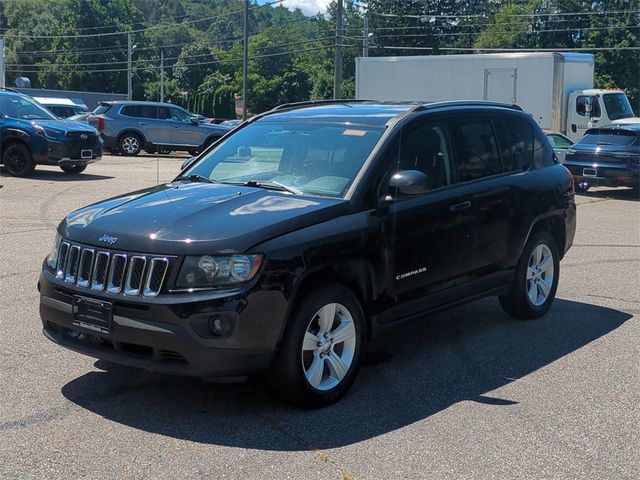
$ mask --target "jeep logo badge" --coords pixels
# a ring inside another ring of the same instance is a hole
[[[118,240],[118,237],[112,236],[106,235],[108,234],[104,234],[97,240],[100,242],[106,243],[110,245],[114,245]]]
[[[84,140],[88,138],[88,135],[83,133],[83,134],[80,135],[80,138]]]

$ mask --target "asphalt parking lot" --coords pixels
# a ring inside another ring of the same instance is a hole
[[[496,299],[487,299],[416,323],[390,338],[387,351],[369,355],[352,392],[337,405],[318,411],[302,411],[276,402],[259,384],[213,385],[190,379],[154,376],[127,370],[103,371],[101,363],[55,346],[41,335],[36,284],[41,262],[50,248],[55,226],[69,211],[95,201],[166,181],[176,174],[184,157],[141,156],[133,158],[107,156],[78,176],[68,176],[55,167],[39,167],[31,179],[0,177],[0,417],[0,479],[86,478],[91,479],[193,478],[324,479],[462,479],[493,478],[640,479],[640,202],[628,189],[596,189],[578,198],[578,229],[573,248],[563,260],[557,302],[543,319],[526,322],[513,320],[503,313]]]

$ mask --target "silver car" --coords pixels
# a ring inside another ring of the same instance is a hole
[[[568,150],[574,143],[573,141],[566,136],[558,132],[550,131],[543,131],[554,149],[560,163],[564,163],[565,158]]]
[[[181,107],[172,104],[153,102],[131,101],[102,101],[86,121],[99,130],[105,143],[105,148],[113,152],[134,156],[143,150],[149,153],[178,151],[187,151],[192,155],[196,155],[228,132],[230,128],[201,122],[199,118]]]

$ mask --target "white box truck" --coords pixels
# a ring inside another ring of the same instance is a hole
[[[620,90],[594,89],[594,57],[590,54],[574,53],[535,52],[531,53],[516,53],[382,57],[362,57],[356,59],[356,98],[387,101],[489,100],[516,104],[532,115],[543,129],[564,133],[574,141],[580,138],[588,128],[620,123],[640,123],[640,118],[635,117],[626,94]]]

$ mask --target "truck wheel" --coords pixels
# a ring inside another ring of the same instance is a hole
[[[337,401],[348,391],[356,377],[359,365],[364,319],[360,304],[350,290],[343,286],[335,284],[319,288],[303,298],[295,309],[271,372],[269,385],[275,393],[286,402],[316,408],[325,406]]]
[[[513,317],[525,319],[532,319],[540,317],[546,313],[554,301],[559,279],[559,257],[556,244],[552,236],[548,232],[541,231],[535,233],[529,240],[516,267],[513,283],[509,294],[500,298],[500,302],[504,310]]]
[[[72,174],[79,174],[83,172],[87,167],[87,165],[66,165],[60,167],[65,173]]]
[[[118,150],[122,153],[129,156],[136,156],[140,152],[142,148],[143,142],[139,135],[134,133],[126,133],[120,137],[118,143]]]
[[[11,175],[19,177],[23,177],[31,175],[35,169],[35,165],[30,151],[28,147],[21,143],[12,143],[6,147],[2,158],[5,170]]]

